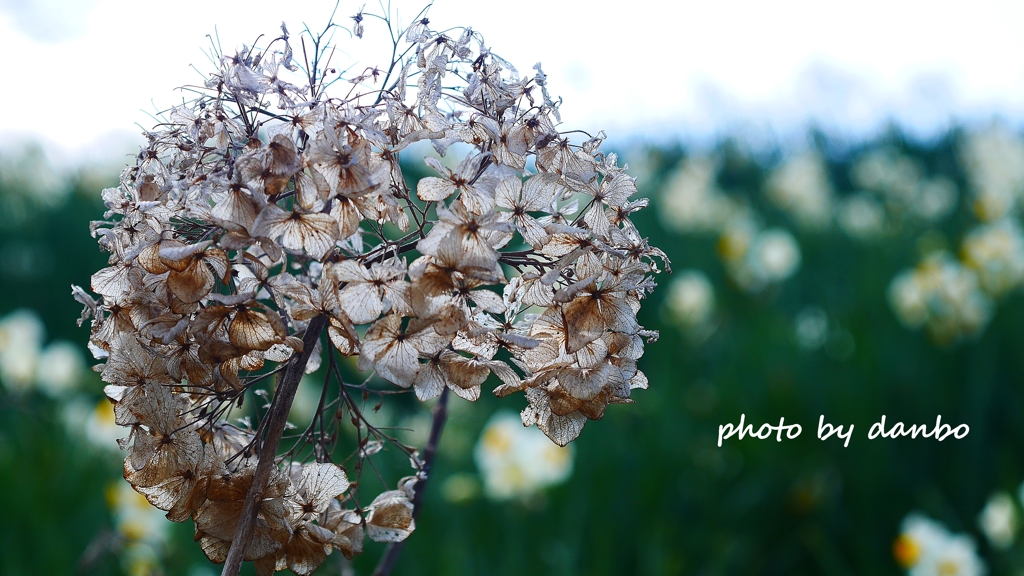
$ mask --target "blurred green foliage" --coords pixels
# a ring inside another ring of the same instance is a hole
[[[874,242],[858,243],[837,232],[804,232],[762,196],[769,169],[783,159],[781,153],[749,155],[739,141],[723,141],[714,152],[719,161],[718,184],[772,222],[794,231],[803,259],[794,277],[753,294],[738,289],[717,258],[715,237],[667,232],[659,218],[660,192],[686,152],[680,147],[648,148],[629,154],[645,162],[639,188],[655,205],[634,218],[641,231],[668,253],[675,269],[696,268],[709,275],[716,295],[715,329],[701,342],[688,337],[666,314],[667,289],[658,290],[640,313],[640,323],[663,334],[640,361],[650,380],[650,391],[635,391],[635,406],[613,406],[603,421],[589,423],[577,442],[575,472],[569,481],[532,500],[495,503],[479,497],[453,504],[442,496],[445,479],[456,473],[475,473],[471,450],[489,415],[499,408],[521,410],[520,397],[500,401],[486,394],[476,405],[455,406],[441,445],[441,456],[415,533],[408,542],[396,572],[404,576],[461,574],[502,575],[741,574],[898,574],[891,548],[902,518],[911,510],[921,510],[955,530],[974,533],[993,573],[1008,573],[1010,560],[989,550],[975,525],[978,513],[993,490],[1014,490],[1024,477],[1024,337],[1024,303],[1016,293],[1000,302],[992,322],[977,339],[944,346],[900,325],[885,296],[894,275],[919,262],[923,237],[955,246],[972,217],[964,206],[942,223],[907,225]],[[86,445],[81,430],[65,429],[61,403],[31,392],[0,396],[0,536],[0,574],[74,574],[90,548],[89,574],[120,574],[124,567],[103,544],[115,528],[103,493],[121,475],[118,455]],[[24,306],[39,312],[50,335],[85,343],[88,329],[73,325],[81,309],[68,294],[71,283],[85,285],[106,260],[88,234],[88,222],[101,216],[98,181],[79,178],[59,205],[29,208],[28,217],[0,226],[0,315]],[[863,151],[885,144],[969,189],[956,152],[963,134],[955,130],[934,143],[912,143],[893,132],[880,141],[842,146],[823,137],[815,139],[838,197],[851,194],[850,165]],[[971,433],[964,440],[867,439],[868,428],[884,414],[889,422],[969,424]],[[811,351],[800,346],[794,332],[794,318],[809,304],[822,308],[843,342]],[[748,423],[800,423],[804,432],[795,440],[728,439],[717,448],[718,425],[737,422],[743,413]],[[165,574],[207,574],[191,571],[205,562],[187,523],[174,528]],[[834,438],[819,442],[815,431],[821,414],[828,423],[856,426],[848,448]],[[354,563],[357,574],[369,574],[383,547],[367,541],[367,552]],[[101,398],[101,383],[91,372],[81,389],[95,402]],[[417,408],[410,401],[390,408],[396,422]],[[334,556],[318,573],[344,573]],[[20,193],[7,188],[0,198]]]

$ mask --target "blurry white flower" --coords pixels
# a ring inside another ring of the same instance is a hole
[[[0,319],[0,381],[11,391],[22,392],[35,385],[51,397],[58,397],[64,392],[74,387],[82,376],[85,366],[79,347],[68,341],[55,341],[44,349],[45,328],[37,313],[29,309],[18,309]]]
[[[889,287],[888,296],[890,304],[900,321],[905,327],[913,329],[921,327],[928,319],[928,306],[923,285],[915,271],[909,270],[901,273],[894,278]]]
[[[474,452],[476,463],[483,477],[485,494],[493,500],[506,500],[514,498],[528,498],[544,488],[564,482],[571,475],[574,451],[571,445],[563,448],[553,444],[534,427],[524,428],[520,417],[513,413],[497,412],[488,422],[481,435]]]
[[[988,130],[969,135],[960,151],[960,157],[975,195],[974,211],[982,220],[989,221],[1001,218],[1014,208],[1024,190],[1024,139],[1001,124],[993,124]]]
[[[123,569],[128,576],[153,576],[163,573],[160,569],[162,563],[159,554],[153,545],[144,541],[129,541],[120,556]]]
[[[17,309],[0,320],[0,380],[10,391],[22,391],[30,387],[35,378],[40,351],[45,335],[45,329],[42,322],[34,311],[27,309]]]
[[[108,485],[106,492],[107,503],[113,516],[117,530],[129,541],[136,541],[159,545],[164,543],[168,540],[170,523],[164,516],[164,512],[151,506],[144,496],[133,489],[129,483],[118,481]]]
[[[900,528],[900,533],[893,547],[894,554],[898,563],[905,568],[912,568],[920,564],[924,558],[932,555],[949,539],[950,535],[943,525],[918,513],[914,512],[905,517]]]
[[[775,204],[792,215],[801,226],[813,229],[819,229],[828,225],[831,217],[832,205],[832,189],[824,162],[817,154],[807,153],[790,159],[772,173],[767,183],[768,198]]]
[[[963,241],[962,252],[965,263],[977,271],[982,288],[990,294],[997,297],[1019,287],[1024,281],[1024,235],[1019,224],[1011,219],[1004,219],[997,222],[980,226],[971,231]]]
[[[908,571],[909,576],[980,576],[985,573],[985,567],[977,553],[973,539],[966,535],[952,534],[941,524],[916,512],[910,514],[903,520],[898,538],[894,544],[893,551],[897,562]]]
[[[726,223],[718,240],[718,253],[725,263],[732,266],[738,265],[747,255],[759,228],[748,210],[736,214]]]
[[[68,341],[55,341],[48,345],[39,356],[36,377],[39,388],[49,395],[55,397],[75,386],[83,374],[85,366],[79,347]]]
[[[715,296],[712,284],[706,275],[701,270],[690,269],[682,271],[671,283],[668,298],[666,303],[673,318],[684,328],[693,329],[706,325],[710,320],[715,309]]]
[[[787,279],[799,268],[801,257],[799,246],[791,233],[781,228],[776,228],[760,231],[750,214],[732,218],[719,240],[718,249],[719,254],[724,261],[733,280],[743,289],[749,292],[757,292],[769,285]]]
[[[890,304],[900,321],[908,328],[916,328],[925,325],[932,337],[944,344],[962,338],[977,335],[986,327],[992,316],[993,304],[990,298],[981,290],[978,275],[971,269],[964,266],[945,252],[936,252],[929,256],[916,268],[897,275],[890,285],[888,295]]]
[[[945,178],[939,177],[926,180],[919,183],[912,208],[917,215],[930,222],[935,222],[947,216],[955,209],[957,202],[957,187],[953,182]]]
[[[858,240],[868,240],[879,236],[883,229],[885,218],[885,211],[881,204],[867,193],[858,193],[843,200],[839,205],[837,211],[837,220],[839,225],[846,234]]]
[[[768,282],[777,282],[787,279],[799,268],[801,257],[799,246],[792,234],[782,228],[774,228],[762,232],[758,235],[752,248],[753,265],[758,276]]]
[[[723,193],[717,186],[715,180],[717,168],[713,162],[706,158],[695,157],[684,159],[668,179],[663,191],[663,208],[658,212],[667,228],[683,232],[714,232],[720,230],[738,209],[736,202]]]
[[[915,159],[890,148],[870,150],[856,161],[851,171],[851,177],[855,185],[881,195],[886,205],[897,214],[912,215],[930,222],[935,222],[949,215],[956,206],[958,193],[956,185],[945,177],[924,178],[924,167]]]
[[[99,449],[116,453],[120,453],[117,441],[128,435],[130,431],[116,424],[113,406],[105,397],[97,402],[82,396],[70,400],[64,404],[61,414],[65,427],[73,438],[81,438],[81,432],[85,431],[84,438],[90,445]]]
[[[947,537],[938,548],[926,555],[909,572],[909,576],[980,576],[986,572],[985,566],[977,553],[973,539],[965,535],[956,535]]]
[[[880,193],[888,203],[892,203],[901,208],[906,208],[912,205],[924,170],[913,158],[906,156],[891,148],[870,150],[856,161],[851,171],[852,180],[858,187]]]
[[[978,522],[980,528],[993,547],[999,549],[1008,549],[1014,543],[1019,525],[1019,517],[1012,496],[1005,492],[999,492],[991,496],[979,515]]]
[[[822,347],[828,339],[829,331],[829,325],[827,313],[821,308],[817,306],[807,306],[798,313],[795,320],[795,330],[798,342],[801,347],[808,350],[816,350]]]

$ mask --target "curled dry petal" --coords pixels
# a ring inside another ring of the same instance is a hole
[[[366,519],[366,535],[376,542],[400,542],[409,536],[415,528],[415,522],[413,518],[413,505],[406,493],[399,490],[393,490],[381,494],[375,498],[368,508],[370,512]]]

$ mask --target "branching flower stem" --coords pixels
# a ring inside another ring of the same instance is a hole
[[[276,465],[276,453],[280,442],[296,391],[303,375],[305,367],[328,320],[326,316],[320,315],[310,321],[303,339],[303,352],[294,357],[280,377],[275,396],[267,418],[266,436],[258,451],[259,459],[252,483],[246,495],[241,514],[222,572],[222,576],[237,576],[256,521],[262,494]]]
[[[427,444],[423,453],[424,462],[422,473],[414,486],[413,507],[413,518],[417,518],[421,510],[423,498],[436,456],[441,434],[448,415],[447,404],[450,390],[446,387],[442,392],[433,410],[431,427]],[[404,540],[390,543],[374,571],[372,576],[389,576],[405,543]]]

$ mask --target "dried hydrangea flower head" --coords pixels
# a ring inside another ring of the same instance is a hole
[[[601,152],[602,134],[579,142],[558,131],[559,115],[539,65],[534,76],[521,76],[468,28],[439,34],[422,15],[406,31],[395,31],[384,16],[397,56],[391,64],[349,77],[331,68],[328,34],[309,34],[298,56],[286,28],[262,48],[247,47],[233,55],[215,54],[219,67],[189,102],[169,110],[117,187],[105,190],[106,220],[94,223],[93,234],[111,257],[90,283],[98,302],[78,287],[73,292],[93,318],[91,344],[119,424],[132,430],[123,442],[125,478],[173,521],[195,520],[197,539],[208,557],[234,575],[241,561],[253,561],[260,575],[284,569],[311,574],[334,549],[349,557],[361,552],[364,538],[398,543],[410,535],[451,392],[472,401],[493,373],[498,397],[523,392],[528,403],[521,419],[563,446],[577,437],[587,420],[601,419],[608,404],[630,402],[631,389],[648,387],[636,363],[656,333],[642,329],[635,316],[666,256],[648,244],[629,217],[647,204],[614,155]],[[400,390],[426,400],[439,397],[428,445],[417,451],[370,424],[361,412],[365,400]],[[299,379],[324,366],[326,374],[314,420],[288,451],[279,446]],[[359,493],[362,465],[387,444],[410,456],[414,472],[380,494]],[[358,356],[358,367],[391,384],[343,382],[340,356]],[[433,173],[410,186],[403,172],[406,163],[424,163]],[[231,412],[248,404],[256,418],[229,424]],[[359,37],[368,13],[355,18]]]

